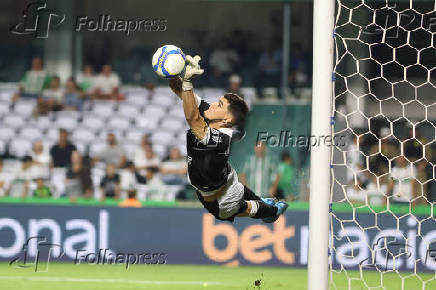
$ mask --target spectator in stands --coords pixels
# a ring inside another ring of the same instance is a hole
[[[392,194],[391,201],[394,203],[407,204],[408,206],[411,201],[413,206],[415,206],[416,202],[415,198],[418,196],[419,187],[416,179],[416,169],[412,162],[411,164],[404,156],[400,156],[395,159],[394,166],[392,167],[391,176],[388,189]]]
[[[42,142],[43,141],[36,141],[33,145],[31,156],[33,161],[36,174],[38,177],[47,178],[48,178],[49,173],[50,159],[50,155],[44,150],[44,146]]]
[[[304,54],[304,50],[302,48],[300,44],[294,44],[292,47],[292,52],[290,66],[289,82],[290,88],[302,87],[308,85],[309,77],[307,72],[308,68],[307,59]]]
[[[141,147],[136,151],[134,160],[136,168],[141,172],[141,174],[145,176],[146,172],[147,169],[153,167],[160,167],[161,162],[160,158],[156,155],[154,154],[151,143],[147,142],[148,138],[143,138],[141,141]]]
[[[83,93],[87,96],[91,96],[94,87],[95,79],[94,71],[92,66],[88,64],[83,67],[83,71],[78,73],[77,80],[78,86]]]
[[[120,195],[120,178],[116,171],[116,166],[112,164],[108,164],[106,168],[106,174],[101,181],[100,185],[101,197],[101,201],[104,201],[106,197],[112,198],[119,199]]]
[[[93,185],[90,172],[90,166],[88,160],[82,157],[78,151],[73,151],[71,157],[71,164],[67,170],[66,179],[66,192],[72,203],[76,202],[78,196],[83,196],[86,198],[92,197],[93,193]]]
[[[14,171],[14,176],[12,182],[11,180],[10,186],[8,190],[8,194],[13,197],[19,197],[23,198],[27,197],[29,190],[29,186],[34,178],[33,164],[31,156],[25,156],[22,160],[22,167],[15,172]]]
[[[240,175],[240,179],[243,184],[250,188],[254,191],[259,193],[263,197],[268,197],[271,190],[270,188],[275,171],[275,167],[277,163],[271,158],[267,152],[265,143],[259,141],[254,147],[254,154],[249,156],[246,160],[242,171]]]
[[[98,153],[96,157],[97,160],[102,162],[106,164],[106,165],[110,164],[114,164],[117,168],[123,168],[126,162],[126,155],[124,149],[121,145],[119,145],[114,134],[110,132],[110,133],[107,134],[107,146]]]
[[[288,151],[283,151],[281,155],[281,161],[278,166],[278,171],[275,177],[273,184],[270,189],[270,195],[275,197],[279,199],[295,200],[298,193],[295,189],[293,182],[295,181],[295,169],[292,163],[292,159]]]
[[[244,97],[240,90],[242,80],[240,76],[236,74],[232,74],[229,78],[229,88],[227,92],[236,94],[244,98]]]
[[[58,111],[62,109],[62,107],[64,96],[64,91],[61,87],[60,79],[58,76],[54,76],[50,83],[50,87],[43,90],[42,95],[38,97],[37,108],[37,115],[44,115],[52,111]]]
[[[159,175],[159,169],[156,167],[151,167],[146,170],[147,188],[147,192],[150,194],[163,192],[162,191],[165,185],[163,181],[161,179]]]
[[[83,109],[84,94],[82,92],[75,82],[74,77],[73,79],[72,77],[67,80],[66,85],[65,91],[63,99],[64,99],[63,105],[65,110],[73,110],[82,111]]]
[[[3,196],[7,194],[7,190],[9,186],[9,179],[7,175],[5,173],[3,169],[3,161],[0,157],[0,196]]]
[[[187,162],[182,156],[179,149],[176,147],[170,148],[169,160],[165,161],[161,164],[160,171],[163,180],[165,184],[172,185],[183,185],[187,184],[186,176],[187,172]]]
[[[126,169],[122,171],[120,179],[120,185],[122,190],[128,190],[135,189],[138,183],[139,184],[146,184],[146,178],[139,174],[133,162],[129,161],[126,164]]]
[[[236,51],[230,48],[226,47],[226,41],[220,41],[216,47],[212,52],[209,60],[209,64],[212,69],[212,74],[213,86],[221,87],[225,87],[225,82],[229,76],[232,71],[234,70],[234,66],[240,61],[239,57]]]
[[[136,190],[132,189],[133,190],[128,190],[127,194],[128,198],[119,204],[120,207],[132,207],[139,208],[141,207],[141,203],[136,199]]]
[[[95,79],[94,86],[94,92],[93,90],[94,99],[107,100],[120,100],[119,90],[121,83],[119,78],[117,74],[112,71],[112,67],[108,64],[103,66],[102,71]]]
[[[16,101],[19,97],[26,98],[37,99],[41,94],[44,88],[48,83],[50,79],[46,71],[43,70],[43,63],[41,57],[33,57],[32,62],[31,69],[26,72],[22,80],[21,80],[18,94],[13,97],[13,101]]]
[[[281,69],[281,64],[282,54],[280,49],[273,49],[270,47],[262,53],[259,59],[258,64],[258,72],[255,78],[255,82],[258,96],[263,97],[261,89],[265,87],[273,87],[278,88],[279,84]]]
[[[51,162],[50,167],[53,168],[61,167],[66,168],[70,166],[72,158],[72,153],[77,150],[76,146],[71,143],[68,139],[68,133],[66,129],[62,128],[59,131],[59,139],[58,144],[54,145],[50,150]]]
[[[45,198],[53,196],[52,195],[50,188],[47,185],[46,186],[43,178],[37,178],[36,181],[37,188],[33,191],[33,196],[39,198]]]

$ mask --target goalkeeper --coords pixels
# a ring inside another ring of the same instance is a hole
[[[269,223],[276,221],[280,215],[284,213],[288,206],[285,202],[280,201],[276,203],[273,199],[262,199],[238,181],[237,174],[228,162],[232,142],[241,139],[243,135],[242,125],[248,112],[248,108],[244,100],[236,94],[228,93],[221,97],[217,102],[209,104],[193,93],[192,78],[203,73],[199,65],[200,56],[192,57],[188,55],[186,59],[186,68],[179,76],[169,80],[169,84],[174,93],[180,97],[183,103],[184,114],[190,128],[187,132],[188,180],[195,189],[199,200],[210,213],[220,220],[227,220],[233,222],[236,216],[248,216]]]

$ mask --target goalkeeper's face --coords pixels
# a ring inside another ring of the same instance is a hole
[[[228,109],[229,107],[229,103],[227,99],[223,97],[221,97],[218,101],[211,104],[208,110],[204,112],[204,116],[208,119],[212,121],[215,120],[223,121],[226,123],[231,123],[232,117],[232,115]]]

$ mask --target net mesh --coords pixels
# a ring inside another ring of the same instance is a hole
[[[336,140],[345,140],[332,147],[332,171],[330,228],[330,289],[436,289],[435,271],[436,243],[436,224],[434,208],[436,197],[435,175],[436,85],[436,1],[351,1],[337,0],[335,29],[334,118],[333,133]]]

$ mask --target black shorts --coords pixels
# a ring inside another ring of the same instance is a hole
[[[260,200],[260,198],[253,193],[250,189],[245,186],[244,187],[244,194],[243,198],[240,202],[240,204],[239,211],[231,217],[229,218],[223,219],[219,217],[219,205],[217,201],[207,202],[205,201],[203,196],[201,195],[199,191],[196,191],[197,197],[204,207],[206,209],[218,220],[234,222],[234,218],[239,214],[245,211],[247,207],[246,199],[247,200]]]

